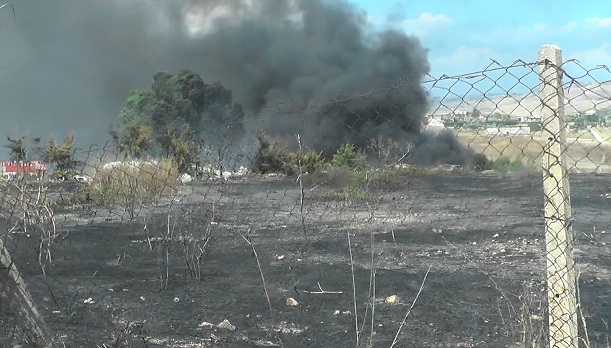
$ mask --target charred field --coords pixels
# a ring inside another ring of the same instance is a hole
[[[325,194],[333,185],[305,180],[303,192],[294,178],[251,175],[245,178],[185,185],[176,197],[155,207],[142,207],[131,220],[121,208],[82,207],[60,210],[55,218],[65,237],[53,248],[53,265],[43,278],[36,260],[35,241],[17,233],[11,237],[19,247],[10,251],[57,343],[70,347],[355,347],[358,326],[360,346],[390,346],[397,334],[397,347],[523,347],[526,336],[535,343],[545,340],[545,239],[542,213],[543,195],[540,174],[485,174],[440,172],[426,175],[400,174],[368,189],[371,195],[367,199],[351,200]],[[611,176],[572,175],[571,182],[576,257],[580,274],[580,297],[592,347],[607,347],[611,333],[606,323],[611,320],[611,222],[609,218]],[[201,272],[196,280],[186,265],[185,239],[175,238],[189,231],[190,235],[211,234],[207,252],[200,257]],[[355,326],[355,302],[358,322]],[[387,299],[395,294],[396,302]]]

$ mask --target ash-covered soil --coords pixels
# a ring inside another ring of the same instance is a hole
[[[154,347],[355,347],[355,301],[362,347],[372,338],[376,347],[389,347],[422,285],[419,296],[400,331],[396,347],[519,347],[524,329],[536,340],[544,340],[545,310],[543,196],[540,174],[517,175],[443,173],[420,176],[403,175],[372,189],[374,199],[363,202],[340,201],[324,196],[325,186],[305,185],[303,205],[296,179],[259,176],[186,186],[176,199],[158,207],[140,209],[135,220],[119,207],[112,210],[91,207],[61,212],[57,217],[59,229],[67,234],[53,250],[54,262],[45,279],[40,275],[34,241],[22,235],[11,236],[19,248],[11,252],[59,346],[74,347]],[[611,334],[605,323],[611,321],[611,198],[611,176],[571,176],[576,256],[580,273],[580,295],[592,347],[605,347]],[[185,235],[201,236],[208,230],[212,236],[210,252],[201,259],[201,281],[191,278],[185,259]],[[253,250],[246,240],[252,241],[265,280],[265,289]],[[399,303],[387,304],[386,298],[396,294]],[[288,306],[288,298],[296,300],[298,306]],[[266,287],[271,306],[266,302]]]

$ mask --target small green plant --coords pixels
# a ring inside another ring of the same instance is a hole
[[[505,157],[501,157],[494,161],[492,165],[492,169],[502,172],[513,172],[522,171],[526,169],[526,167],[521,159],[516,158],[512,159]]]
[[[337,151],[333,156],[331,160],[331,165],[335,167],[345,167],[357,171],[361,171],[365,169],[366,163],[366,157],[362,154],[358,152],[354,145],[350,144],[345,144],[344,146],[340,147]]]
[[[365,172],[359,172],[343,167],[333,167],[325,174],[326,179],[323,183],[332,189],[323,193],[324,198],[336,200],[343,200],[355,202],[368,202],[373,200],[374,196],[369,190],[369,174]]]
[[[531,167],[535,165],[525,165],[521,158],[516,158],[500,157],[493,161],[489,159],[482,153],[477,153],[479,154],[475,154],[472,160],[472,167],[476,170],[480,171],[489,170],[493,170],[504,173],[509,172],[515,172],[527,170],[530,166]]]

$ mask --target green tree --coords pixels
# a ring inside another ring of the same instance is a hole
[[[132,90],[127,100],[127,105],[120,111],[120,120],[123,125],[128,125],[134,123],[146,123],[150,122],[151,108],[153,106],[154,96],[152,92],[150,91],[139,89]]]
[[[75,146],[75,137],[74,133],[68,133],[64,138],[63,143],[58,143],[54,137],[50,137],[48,147],[38,147],[37,151],[40,155],[42,160],[50,165],[54,168],[53,177],[64,178],[64,179],[78,174],[78,168],[83,163],[75,158],[74,144]],[[37,138],[36,144],[40,142],[40,138]]]
[[[117,129],[113,127],[109,128],[109,133],[111,136],[119,153],[126,157],[134,158],[138,159],[144,157],[145,153],[150,149],[152,140],[151,137],[152,131],[150,126],[142,122],[130,122],[121,129]]]
[[[182,139],[172,134],[169,139],[169,150],[172,158],[179,172],[184,173],[191,173],[193,166],[198,164],[198,159],[196,155],[197,151],[197,146],[194,142],[187,140]]]
[[[479,118],[481,114],[479,110],[475,107],[474,107],[471,113],[471,117],[475,118],[475,119]]]
[[[161,155],[167,157],[175,157],[183,169],[192,168],[187,162],[196,162],[198,153],[202,152],[203,144],[220,148],[233,138],[242,129],[243,110],[240,104],[234,102],[232,92],[224,87],[220,82],[206,84],[200,76],[188,70],[184,70],[175,75],[165,72],[159,72],[153,76],[153,82],[149,90],[138,89],[131,91],[125,106],[120,113],[120,123],[118,128],[110,128],[109,132],[122,155],[138,158],[147,155]]]

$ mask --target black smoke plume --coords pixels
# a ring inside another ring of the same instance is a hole
[[[176,72],[187,68],[199,74],[208,82],[219,81],[233,92],[235,100],[242,103],[247,116],[243,121],[251,136],[234,146],[242,149],[253,145],[254,134],[260,130],[289,139],[300,133],[307,147],[327,152],[347,141],[363,147],[371,137],[388,136],[402,143],[417,144],[413,158],[422,163],[459,161],[464,157],[462,147],[451,137],[443,136],[438,139],[422,133],[422,121],[428,107],[428,95],[419,83],[429,70],[426,51],[417,38],[397,31],[374,32],[367,24],[367,17],[344,0],[115,0],[53,1],[21,0],[14,3],[17,19],[14,25],[8,16],[0,15],[0,114],[4,130],[34,135],[51,133],[62,134],[71,129],[76,132],[77,139],[103,143],[108,137],[107,126],[117,122],[117,116],[131,89],[149,87],[154,74],[160,71]]]

